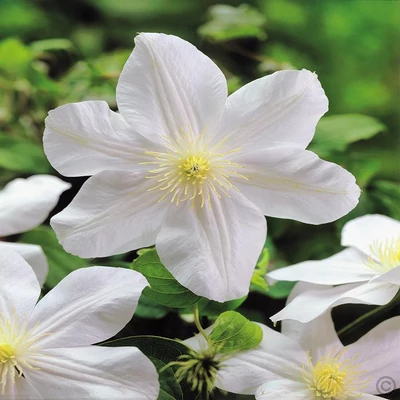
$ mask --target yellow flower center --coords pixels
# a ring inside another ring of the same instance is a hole
[[[152,179],[157,183],[148,191],[156,190],[161,192],[160,202],[165,199],[178,205],[182,202],[191,201],[193,206],[198,198],[199,204],[202,208],[206,202],[210,204],[212,192],[220,199],[223,195],[230,197],[229,191],[233,189],[238,190],[235,185],[231,182],[232,178],[248,179],[238,172],[242,166],[229,160],[230,155],[240,150],[236,149],[221,153],[224,141],[210,147],[209,141],[203,133],[195,137],[191,129],[189,134],[185,131],[173,138],[165,137],[165,152],[145,152],[146,155],[154,157],[155,160],[142,163],[153,165],[157,168],[149,169],[147,178]]]
[[[359,364],[356,364],[356,358],[341,360],[343,354],[345,349],[335,355],[334,352],[320,358],[314,366],[310,354],[308,357],[309,364],[307,369],[303,364],[303,376],[310,390],[314,392],[314,397],[325,399],[347,399],[353,397],[359,397],[362,393],[359,391],[369,385],[369,380],[364,381],[360,381],[360,375],[366,371],[359,371]]]
[[[396,238],[382,241],[374,241],[370,246],[370,255],[369,259],[367,263],[370,267],[375,269],[383,273],[387,272],[396,267],[400,265],[400,237]]]
[[[3,395],[8,384],[15,384],[16,379],[23,377],[23,370],[27,368],[35,369],[31,360],[31,356],[38,354],[38,348],[34,345],[40,336],[33,336],[31,330],[27,330],[27,321],[22,321],[13,315],[11,319],[6,318],[0,314],[0,382],[1,392]]]

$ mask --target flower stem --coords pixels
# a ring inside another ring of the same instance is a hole
[[[361,316],[352,322],[341,329],[337,332],[338,336],[340,336],[347,333],[353,329],[353,328],[361,323],[365,320],[374,315],[378,314],[382,311],[391,309],[391,308],[395,307],[400,299],[400,290],[397,295],[387,304],[377,307]]]
[[[209,339],[207,334],[201,325],[200,320],[198,305],[196,304],[195,303],[194,310],[194,318],[195,324],[198,330],[203,336],[206,340],[208,343]]]

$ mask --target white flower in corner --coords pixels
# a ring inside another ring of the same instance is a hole
[[[285,319],[293,319],[303,322],[307,322],[320,315],[330,308],[341,304],[352,303],[384,305],[391,301],[399,291],[400,283],[400,222],[382,215],[366,215],[346,223],[342,232],[342,245],[349,247],[329,258],[319,261],[308,261],[292,266],[273,271],[267,275],[269,280],[302,281],[326,286],[316,286],[298,296],[282,310],[271,318],[274,322]],[[331,285],[339,285],[332,288]]]
[[[40,286],[32,269],[18,254],[7,249],[0,252],[0,399],[106,399],[153,400],[157,399],[159,388],[157,372],[150,360],[134,347],[103,347],[90,345],[108,339],[118,332],[129,322],[137,305],[140,294],[148,284],[145,278],[137,272],[125,269],[105,267],[94,267],[77,270],[70,274],[36,304],[40,293]]]
[[[36,273],[41,285],[44,283],[48,271],[48,267],[46,258],[41,247],[37,245],[7,242],[1,240],[4,237],[25,232],[30,230],[41,224],[48,216],[51,211],[56,205],[62,192],[69,188],[70,184],[63,181],[56,177],[48,175],[36,175],[25,179],[17,178],[7,184],[0,192],[0,252],[5,248],[13,250],[19,253],[29,263]]]
[[[252,350],[237,353],[225,361],[218,375],[217,386],[231,392],[243,394],[255,394],[256,400],[274,400],[278,399],[297,400],[364,400],[381,399],[374,394],[383,394],[400,387],[400,362],[398,356],[400,337],[400,317],[394,317],[377,326],[356,342],[347,346],[343,346],[335,331],[331,317],[328,313],[306,324],[285,320],[282,324],[282,334],[263,325],[263,340],[259,346]]]
[[[57,170],[67,176],[93,175],[66,209],[52,219],[52,226],[65,250],[83,257],[107,256],[155,244],[161,260],[178,281],[195,293],[217,301],[225,301],[246,295],[255,264],[265,241],[266,227],[264,215],[292,219],[314,224],[330,222],[349,212],[357,204],[360,191],[352,175],[337,165],[323,161],[305,149],[312,139],[318,119],[328,110],[328,101],[316,75],[308,71],[281,71],[250,83],[228,97],[225,76],[212,61],[188,42],[171,35],[146,33],[137,36],[135,49],[124,67],[117,86],[117,101],[120,114],[111,111],[105,102],[93,101],[64,105],[51,112],[46,120],[44,143],[46,155]]]

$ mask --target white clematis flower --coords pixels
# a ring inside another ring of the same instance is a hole
[[[56,177],[48,175],[36,175],[25,179],[17,178],[7,184],[0,192],[0,238],[28,231],[41,224],[48,216],[51,211],[56,205],[62,192],[70,188],[70,184],[63,181]],[[48,266],[46,258],[41,247],[37,245],[29,244],[6,242],[0,240],[0,252],[5,248],[13,250],[19,253],[29,263],[36,273],[41,285],[43,284],[48,272]]]
[[[106,102],[93,101],[64,105],[49,113],[44,136],[45,152],[53,166],[65,176],[93,175],[66,209],[52,219],[52,226],[65,250],[83,257],[107,256],[155,244],[161,260],[178,281],[195,293],[217,301],[225,301],[246,295],[255,264],[265,241],[266,227],[264,215],[293,219],[314,224],[330,222],[346,214],[357,204],[360,191],[352,175],[337,165],[323,161],[305,149],[313,137],[317,122],[328,109],[328,101],[316,75],[308,71],[282,71],[250,83],[228,97],[225,76],[212,61],[188,42],[171,35],[146,33],[137,36],[135,49],[123,69],[117,88],[117,101],[120,114],[110,111]]]
[[[157,372],[150,360],[134,347],[111,348],[90,345],[111,338],[129,322],[137,305],[141,292],[148,284],[145,278],[137,272],[125,269],[105,267],[94,267],[77,270],[70,274],[36,304],[40,293],[40,286],[32,269],[17,253],[4,249],[0,253],[0,399],[103,399],[156,400],[159,389]]]
[[[301,324],[296,321],[282,321],[282,334],[262,324],[263,340],[257,348],[237,353],[224,361],[217,378],[217,386],[227,391],[243,394],[254,394],[257,400],[274,400],[278,399],[297,400],[357,400],[381,399],[374,394],[383,394],[400,387],[400,362],[398,356],[400,337],[400,317],[394,317],[380,324],[354,343],[344,347],[336,334],[330,312],[306,324]]]
[[[348,303],[383,305],[391,301],[399,291],[400,283],[400,222],[382,215],[366,215],[346,223],[342,232],[342,245],[348,248],[326,259],[319,261],[308,261],[292,266],[272,271],[267,275],[270,280],[301,281],[325,286],[315,286],[298,296],[283,309],[271,318],[274,322],[285,319],[293,319],[303,322],[307,322],[320,315],[332,307]],[[339,285],[332,288],[331,285]]]

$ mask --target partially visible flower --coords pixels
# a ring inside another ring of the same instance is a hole
[[[227,391],[243,394],[254,394],[257,400],[274,400],[282,398],[290,400],[357,400],[381,399],[376,394],[383,394],[400,387],[400,361],[398,357],[400,338],[400,317],[394,317],[377,326],[353,344],[344,347],[336,334],[330,312],[306,324],[285,320],[282,324],[282,334],[263,325],[263,340],[257,348],[235,354],[225,361],[218,374],[217,386]],[[380,384],[384,378],[390,379],[389,385]]]
[[[130,320],[137,305],[140,294],[148,284],[142,275],[132,270],[106,267],[91,267],[74,271],[63,280],[36,304],[40,291],[40,286],[32,269],[18,254],[4,248],[0,253],[0,399],[102,399],[153,400],[157,399],[159,388],[158,377],[154,364],[135,347],[109,347],[91,346],[91,344],[103,341],[118,333]]]
[[[281,71],[250,83],[228,97],[226,80],[220,69],[206,56],[189,43],[172,35],[147,33],[137,36],[135,49],[123,69],[117,87],[117,101],[120,114],[111,111],[105,102],[93,101],[64,105],[49,113],[44,136],[44,151],[55,169],[67,176],[92,175],[69,206],[51,220],[51,224],[65,250],[83,257],[107,256],[155,244],[162,262],[180,283],[195,293],[213,300],[225,301],[247,295],[255,264],[265,242],[266,226],[264,215],[292,219],[314,224],[330,222],[348,213],[357,203],[360,192],[353,176],[337,165],[320,160],[314,153],[305,150],[313,137],[317,122],[328,109],[328,101],[316,75],[309,71]]]
[[[0,238],[28,231],[41,224],[48,216],[50,212],[56,205],[61,194],[70,187],[70,184],[63,181],[56,177],[48,175],[35,175],[25,179],[17,178],[7,184],[0,192]],[[48,270],[47,260],[40,246],[36,245],[6,242],[0,240],[0,252],[5,248],[13,250],[19,253],[32,267],[37,275],[41,285],[44,283]]]
[[[328,287],[313,288],[299,295],[282,310],[271,318],[274,322],[285,319],[293,319],[303,322],[307,322],[320,315],[330,308],[341,304],[352,303],[383,305],[391,301],[399,291],[400,283],[400,222],[382,215],[366,215],[346,223],[342,232],[342,246],[350,246],[333,256],[320,261],[308,261],[270,272],[267,276],[271,280],[300,281],[323,285]],[[339,285],[332,288],[331,285]]]

